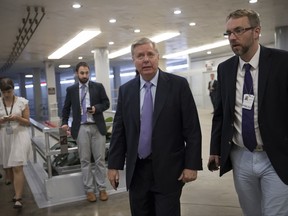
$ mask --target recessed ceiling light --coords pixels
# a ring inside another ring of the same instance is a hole
[[[197,24],[194,22],[189,23],[190,26],[195,26]]]
[[[257,0],[249,0],[249,3],[254,4],[252,3],[257,3],[259,1]]]
[[[84,58],[81,56],[78,57],[79,61],[80,60]]]
[[[57,67],[62,68],[68,68],[72,65],[66,64],[62,64],[64,65],[60,65]]]
[[[95,37],[101,33],[101,31],[97,30],[86,30],[82,31],[73,38],[70,40],[57,50],[55,52],[48,56],[48,59],[59,59],[88,41]]]
[[[76,9],[83,7],[79,4],[77,3],[76,3],[71,6]]]
[[[177,15],[182,13],[181,10],[177,9],[175,11],[174,9],[174,14]]]
[[[135,28],[134,33],[140,33],[140,29],[136,29]]]
[[[113,19],[113,18],[108,21],[111,23],[116,23],[116,19]]]
[[[25,74],[25,78],[33,78],[33,75],[31,75],[27,74],[26,76]]]
[[[91,50],[91,53],[95,53],[96,51],[95,50]]]
[[[211,51],[207,51],[207,53],[209,56],[212,52]]]
[[[115,42],[111,41],[110,40],[109,45],[113,45],[114,43]]]

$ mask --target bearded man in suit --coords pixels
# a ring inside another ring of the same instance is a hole
[[[105,156],[106,133],[107,133],[105,120],[104,119],[103,112],[109,108],[110,103],[103,85],[97,82],[89,81],[90,71],[89,65],[85,62],[79,62],[76,66],[76,75],[79,81],[65,90],[67,92],[64,105],[62,111],[62,128],[67,131],[70,130],[68,123],[71,110],[73,119],[72,120],[71,135],[77,142],[84,187],[89,202],[95,202],[97,199],[95,193],[99,191],[99,199],[102,201],[106,201],[108,197],[106,190],[106,185],[105,181],[106,177]],[[92,164],[91,157],[93,154],[95,168],[93,173],[92,170]]]
[[[288,69],[287,61],[288,57],[288,51],[267,48],[259,44],[259,37],[261,30],[260,22],[258,13],[252,10],[240,9],[229,14],[226,21],[226,33],[235,56],[219,64],[217,72],[218,76],[218,82],[216,106],[212,122],[212,128],[209,164],[215,163],[215,171],[220,165],[220,176],[233,169],[234,183],[242,210],[244,215],[251,216],[264,216],[269,215],[288,216],[288,173],[286,165],[288,164]]]

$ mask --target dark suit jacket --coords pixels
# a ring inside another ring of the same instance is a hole
[[[214,90],[210,91],[210,83],[213,81],[209,81],[208,86],[209,93],[210,97],[211,95],[216,93],[217,87],[217,80],[214,80],[212,87],[213,89]]]
[[[68,120],[70,115],[71,107],[72,109],[72,116],[73,118],[71,130],[71,134],[74,139],[77,139],[78,134],[81,122],[81,112],[79,94],[79,84],[78,82],[71,86],[66,89],[66,96],[64,106],[62,110],[62,125],[68,124]],[[106,92],[102,84],[89,81],[89,83],[90,105],[95,107],[96,111],[93,117],[95,121],[99,131],[102,135],[106,135],[107,130],[106,129],[106,124],[104,119],[103,112],[109,108],[110,104],[109,100],[106,94]]]
[[[192,94],[186,79],[178,76],[159,71],[159,75],[154,105],[153,120],[152,151],[153,171],[157,190],[167,192],[176,190],[183,186],[182,182],[177,180],[184,168],[196,170],[202,169],[201,152],[201,134],[198,116],[196,108]],[[129,188],[135,167],[137,157],[140,128],[140,76],[137,77],[121,86],[119,90],[117,109],[114,120],[112,137],[110,143],[108,169],[123,169],[126,157],[126,180],[127,190]]]
[[[272,49],[261,46],[259,64],[258,95],[258,119],[259,127],[265,150],[276,172],[284,183],[288,185],[288,173],[287,169],[288,159],[288,63],[288,52],[280,50]],[[230,158],[230,153],[233,133],[233,129],[235,104],[236,80],[237,70],[239,58],[235,56],[218,65],[218,81],[217,102],[216,109],[214,113],[212,128],[210,155],[221,155],[221,161],[220,176],[232,169]]]

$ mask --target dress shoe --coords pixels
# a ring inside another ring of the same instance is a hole
[[[105,190],[101,190],[103,191],[100,191],[99,195],[99,199],[102,201],[107,201],[108,199],[108,195],[106,191]]]
[[[92,192],[87,192],[87,201],[92,202],[96,202],[97,199],[94,193]]]
[[[11,181],[9,180],[5,180],[5,185],[10,185],[11,183]]]

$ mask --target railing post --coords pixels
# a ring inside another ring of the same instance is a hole
[[[46,131],[44,132],[45,136],[45,144],[46,152],[47,162],[48,178],[51,178],[52,176],[52,167],[51,162],[50,147],[49,136],[49,132]]]

